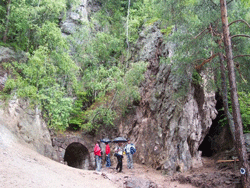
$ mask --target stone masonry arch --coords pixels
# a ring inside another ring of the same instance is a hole
[[[72,167],[82,169],[94,169],[94,165],[95,165],[92,142],[89,142],[87,139],[86,141],[81,138],[73,136],[73,137],[64,136],[60,136],[60,138],[55,136],[52,140],[52,144],[56,152],[56,159],[57,161]]]
[[[84,169],[88,169],[89,165],[89,161],[90,157],[88,149],[85,146],[78,142],[73,142],[66,148],[64,158],[64,162],[66,162],[68,166],[74,167],[75,168]]]

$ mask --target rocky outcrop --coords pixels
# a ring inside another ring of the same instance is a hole
[[[43,120],[40,112],[38,109],[34,110],[30,109],[27,101],[20,100],[15,97],[6,104],[1,101],[0,116],[0,125],[3,129],[3,130],[7,129],[13,133],[19,140],[19,142],[22,142],[28,145],[32,148],[37,151],[41,154],[48,157],[53,158],[53,150],[52,146],[49,132],[46,124]],[[26,61],[27,57],[24,53],[17,53],[11,49],[4,47],[0,47],[0,64],[2,65],[3,62],[22,61]],[[3,89],[5,83],[7,79],[8,72],[4,71],[1,65],[0,80],[0,85]]]
[[[156,25],[149,27],[140,34],[140,37],[138,49],[141,49],[138,60],[148,61],[149,63],[145,76],[145,80],[142,84],[141,89],[141,101],[139,105],[134,108],[134,111],[121,121],[119,128],[122,135],[130,137],[137,147],[137,152],[135,155],[136,162],[147,164],[157,169],[161,169],[168,174],[172,174],[177,171],[185,171],[191,168],[199,167],[201,164],[201,152],[197,151],[199,146],[208,132],[213,120],[216,116],[217,112],[215,108],[216,102],[214,92],[209,92],[201,85],[196,85],[191,82],[186,86],[191,89],[182,97],[176,97],[182,85],[182,79],[176,73],[171,63],[159,63],[160,57],[169,58],[172,54],[174,45],[165,44],[161,41],[163,37]],[[205,73],[202,80],[206,81]]]
[[[66,35],[75,33],[81,24],[89,22],[88,21],[88,12],[87,7],[88,3],[87,0],[81,0],[79,6],[74,7],[73,3],[72,5],[71,3],[70,8],[67,12],[66,15],[66,19],[63,21],[62,21],[60,25],[61,25],[62,33],[66,34]]]
[[[53,150],[50,138],[50,135],[46,125],[39,114],[38,110],[36,111],[29,109],[27,104],[18,99],[14,99],[10,101],[8,106],[4,109],[0,109],[0,122],[1,122],[0,126],[4,126],[14,134],[18,138],[20,142],[27,144],[31,148],[32,148],[41,154],[48,157],[53,158]]]

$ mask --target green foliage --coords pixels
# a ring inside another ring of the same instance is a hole
[[[152,25],[156,22],[160,20],[158,19],[160,18],[154,17],[151,19],[147,20],[146,25]]]
[[[188,84],[192,81],[196,84],[201,84],[201,77],[194,67],[211,56],[211,50],[215,53],[221,51],[219,45],[215,42],[221,39],[217,36],[206,33],[196,40],[196,36],[211,25],[221,32],[221,26],[218,21],[220,18],[219,1],[201,0],[131,0],[129,17],[127,21],[128,5],[128,0],[101,0],[88,3],[96,3],[101,7],[95,12],[91,12],[89,22],[82,23],[75,33],[65,39],[62,35],[58,24],[65,16],[66,8],[75,10],[81,0],[42,0],[25,1],[21,0],[12,0],[8,26],[6,17],[7,6],[6,1],[0,1],[0,38],[3,38],[4,31],[8,28],[7,41],[7,46],[13,46],[18,49],[28,52],[28,61],[24,63],[14,62],[5,66],[12,74],[7,81],[2,96],[7,97],[12,94],[30,100],[33,106],[39,106],[42,110],[44,117],[52,128],[63,130],[70,124],[88,131],[97,131],[102,128],[112,127],[115,119],[120,115],[129,111],[135,102],[140,100],[139,87],[144,78],[147,63],[143,62],[136,63],[128,62],[131,52],[127,50],[126,37],[126,31],[128,27],[128,38],[130,50],[135,49],[139,34],[144,26],[157,25],[167,42],[174,44],[175,55],[168,59],[161,57],[160,62],[171,64],[174,76],[180,91],[187,94]],[[238,19],[250,20],[248,0],[232,1],[228,8],[231,21]],[[237,72],[240,91],[247,92],[250,88],[241,78],[248,82],[250,80],[249,61],[248,57],[242,57],[238,60],[243,72]],[[242,39],[233,39],[234,55],[249,54],[249,43]],[[236,23],[230,30],[232,34],[249,33],[249,29],[243,23]],[[217,58],[203,66],[211,70],[218,69]],[[249,125],[247,115],[243,115],[245,129],[248,130],[245,125]],[[244,113],[248,115],[248,109],[241,103]],[[71,54],[66,50],[72,49]],[[243,102],[248,99],[242,98]]]
[[[45,119],[48,123],[50,128],[58,129],[60,130],[64,130],[68,127],[68,123],[70,115],[71,110],[72,112],[72,107],[73,99],[69,97],[66,97],[65,94],[64,88],[60,88],[59,84],[54,86],[55,87],[45,88],[39,91],[39,99],[41,102],[43,113],[44,111],[43,115]]]
[[[94,34],[89,30],[84,29],[77,31],[69,41],[74,47],[76,51],[74,58],[78,65],[80,65],[83,70],[87,69],[91,70],[94,67],[98,67],[99,65],[100,64],[108,68],[109,67],[113,65],[117,65],[118,63],[118,57],[121,55],[124,48],[124,43],[123,43],[121,38],[117,37],[114,37],[111,33],[107,32],[98,32]],[[78,42],[80,39],[81,43]]]
[[[86,107],[84,109],[84,105],[89,102],[89,94],[86,92],[79,92],[78,90],[76,97],[77,95],[77,99],[74,102],[70,117],[69,124],[73,125],[77,125],[77,127],[81,127],[81,125],[85,123],[86,119],[85,113]]]
[[[200,74],[195,70],[193,72],[192,78],[192,82],[197,85],[201,85],[202,81],[202,78]]]
[[[28,52],[28,61],[24,63],[13,62],[12,64],[7,64],[6,68],[12,72],[12,76],[8,80],[2,94],[7,96],[16,93],[18,97],[28,99],[33,107],[38,106],[42,109],[44,117],[52,128],[61,130],[66,128],[69,124],[77,126],[89,131],[96,130],[102,127],[108,126],[112,126],[117,113],[117,109],[122,109],[124,112],[130,104],[140,98],[138,87],[143,78],[143,74],[145,70],[145,63],[132,64],[128,70],[124,68],[127,50],[126,37],[126,28],[128,8],[128,1],[124,0],[98,1],[101,8],[96,12],[92,14],[89,23],[82,23],[83,27],[79,28],[71,37],[67,37],[67,41],[62,37],[60,29],[58,26],[58,18],[62,19],[67,7],[74,10],[79,3],[79,0],[63,0],[55,1],[47,0],[43,1],[37,0],[31,1],[13,0],[10,6],[11,8],[9,20],[9,25],[6,25],[6,4],[0,3],[0,10],[1,14],[0,19],[1,24],[0,31],[1,39],[5,29],[8,28],[7,44],[11,44],[24,51]],[[150,8],[151,2],[136,1],[131,0],[130,9],[130,14],[128,22],[129,34],[129,42],[132,44],[136,42],[139,36],[139,31],[145,20],[150,14],[145,14],[145,10],[149,10],[153,13],[152,9]],[[68,55],[69,43],[75,52],[73,57]]]
[[[241,119],[242,117],[243,131],[245,133],[249,133],[250,131],[250,94],[245,92],[238,92],[238,95],[240,107]],[[226,117],[225,117],[221,119],[220,118],[219,122],[221,126],[224,126],[228,124],[228,121]],[[231,99],[230,95],[228,95],[228,98],[229,110],[232,115],[232,110]],[[224,110],[223,108],[219,110]]]
[[[240,111],[241,112],[243,128],[245,133],[250,132],[250,94],[248,93],[242,92],[237,93],[239,94]]]
[[[93,110],[89,110],[85,112],[86,118],[88,120],[87,123],[81,124],[81,126],[80,127],[85,131],[89,131],[87,132],[93,131],[95,132],[99,130],[100,128],[105,126],[106,127],[110,128],[114,125],[113,122],[115,118],[116,114],[115,111],[106,108],[102,106],[99,107]]]
[[[44,45],[39,42],[44,42],[42,36],[37,35],[37,33],[41,33],[40,28],[42,28],[42,25],[48,25],[49,28],[51,26],[45,23],[57,23],[58,19],[62,12],[66,11],[66,0],[56,0],[58,1],[46,0],[41,1],[39,0],[30,1],[16,0],[12,0],[10,6],[9,24],[6,26],[6,13],[7,5],[0,4],[0,12],[4,13],[0,15],[0,23],[2,22],[0,29],[0,38],[4,37],[2,34],[6,27],[8,28],[8,32],[7,36],[8,40],[7,42],[12,43],[16,43],[22,50],[31,52],[39,47],[39,45]],[[49,35],[52,33],[50,31]]]
[[[117,101],[121,110],[122,110],[122,114],[125,114],[127,110],[127,106],[128,107],[135,101],[139,101],[140,99],[139,87],[140,83],[144,80],[144,73],[146,69],[147,65],[147,63],[143,62],[137,62],[139,63],[131,64],[131,69],[125,74],[124,79],[123,79],[118,82],[117,82],[116,86],[118,93]]]
[[[172,31],[174,27],[174,25],[172,25],[166,28],[167,29],[162,29],[160,30],[162,34],[165,34],[163,35],[168,36]]]
[[[81,97],[78,93],[77,98],[74,104],[73,111],[71,116],[70,123],[78,126],[84,130],[89,132],[93,131],[95,132],[103,128],[112,127],[114,121],[117,116],[117,109],[120,109],[121,113],[125,114],[134,101],[138,101],[140,98],[139,90],[138,86],[139,86],[144,77],[143,73],[145,72],[147,63],[141,62],[135,64],[131,64],[131,69],[124,74],[119,68],[114,66],[107,70],[103,65],[92,71],[85,69],[83,78],[84,88],[84,92],[81,92]],[[90,101],[89,96],[93,96],[94,103],[90,106],[86,108],[86,104]]]
[[[80,0],[66,0],[66,3],[67,9],[71,9],[74,10],[78,5],[79,7],[80,1]]]
[[[248,0],[241,0],[241,1],[244,5],[245,6],[250,7],[250,1]]]
[[[22,98],[26,98],[30,100],[31,105],[40,106],[45,118],[49,124],[49,126],[55,129],[65,129],[68,125],[68,121],[69,117],[72,107],[73,99],[67,96],[69,91],[73,91],[76,87],[77,79],[77,68],[67,53],[63,51],[51,51],[48,47],[40,46],[38,50],[34,51],[34,54],[29,56],[29,60],[27,63],[23,63],[13,62],[12,64],[8,64],[6,68],[10,69],[13,73],[13,78],[10,77],[7,81],[3,92],[7,94],[12,94],[16,93],[18,97]],[[60,46],[57,46],[58,50],[60,50]]]

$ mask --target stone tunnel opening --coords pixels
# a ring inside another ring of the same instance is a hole
[[[75,168],[84,169],[88,169],[89,165],[89,159],[90,155],[88,150],[85,146],[80,143],[75,142],[73,143],[72,143],[66,148],[64,157],[64,161],[67,162],[67,165]]]
[[[202,156],[205,157],[211,157],[218,153],[232,148],[233,143],[231,134],[228,125],[222,126],[222,123],[219,121],[225,118],[225,115],[223,109],[222,111],[223,105],[223,100],[219,93],[216,93],[215,99],[217,100],[216,107],[216,109],[218,112],[217,116],[212,122],[211,128],[201,144],[197,150],[202,151]]]

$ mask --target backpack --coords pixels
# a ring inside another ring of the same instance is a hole
[[[136,149],[134,145],[132,144],[130,145],[132,145],[130,149],[130,153],[133,155],[136,151]]]

